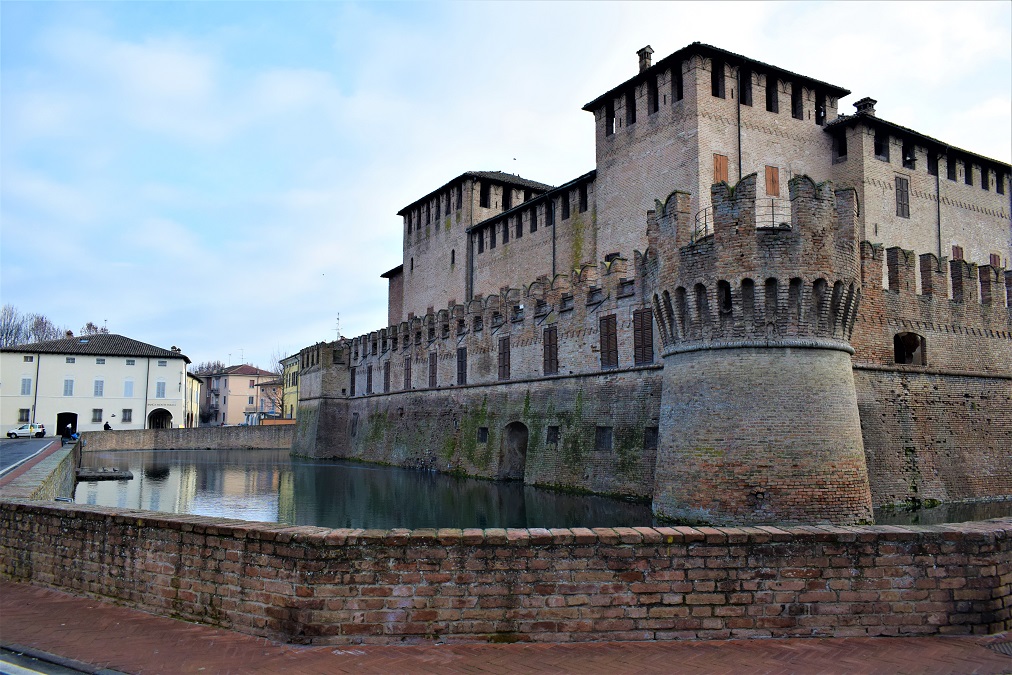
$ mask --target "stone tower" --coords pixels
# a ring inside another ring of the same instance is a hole
[[[863,523],[873,519],[849,341],[860,295],[860,256],[855,238],[856,194],[799,175],[790,181],[790,200],[757,199],[754,173],[732,188],[722,182],[711,186],[711,207],[690,218],[688,194],[675,192],[649,219],[650,250],[644,261],[663,345],[664,373],[653,507],[655,514],[683,521],[716,523]]]

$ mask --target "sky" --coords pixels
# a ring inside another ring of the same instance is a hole
[[[272,368],[274,358],[341,334],[350,338],[386,326],[386,281],[378,275],[401,263],[401,221],[396,211],[467,170],[505,171],[557,186],[594,168],[594,117],[581,106],[637,73],[637,49],[650,44],[656,61],[697,40],[852,90],[839,104],[844,113],[861,97],[875,97],[877,116],[1006,164],[1012,160],[1012,2],[844,3],[536,2],[9,2],[0,3],[0,300],[76,331],[90,320],[122,335],[165,348],[176,345],[195,363],[214,360]]]

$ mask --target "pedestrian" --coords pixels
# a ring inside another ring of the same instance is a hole
[[[112,428],[109,422],[107,420],[104,425],[103,429],[107,431],[112,430]]]

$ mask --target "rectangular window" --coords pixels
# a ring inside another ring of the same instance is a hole
[[[767,196],[780,197],[779,176],[779,171],[778,167],[766,165],[765,169],[766,189]]]
[[[510,380],[510,344],[509,335],[499,339],[498,366],[498,380]]]
[[[92,416],[91,423],[100,423],[102,420],[102,409],[92,409]]]
[[[963,247],[956,245],[952,245],[952,260],[964,260],[964,254]]]
[[[411,390],[411,357],[407,355],[404,359],[403,372],[403,390]]]
[[[24,396],[31,395],[32,383],[31,378],[21,378],[21,395]]]
[[[909,205],[909,182],[907,178],[897,176],[895,179],[896,201],[896,215],[900,217],[910,218]]]
[[[123,394],[124,398],[132,398],[134,394],[133,392],[134,384],[132,380],[125,380],[124,383],[124,392]]]
[[[430,352],[428,355],[428,388],[436,388],[437,384],[437,356],[436,352]]]
[[[457,385],[463,385],[467,383],[467,352],[466,347],[461,347],[457,349]]]
[[[929,175],[935,176],[939,176],[939,165],[937,152],[929,151],[927,157],[927,171]]]
[[[672,102],[683,100],[683,80],[682,76],[681,63],[678,63],[673,66],[671,73]]]
[[[462,185],[456,189],[456,209],[458,210],[462,208],[462,201],[463,185]]]
[[[614,134],[615,130],[615,110],[613,101],[606,102],[605,111],[605,135],[610,136]]]
[[[779,113],[778,90],[779,82],[777,78],[771,74],[766,75],[766,87],[765,91],[766,95],[766,109],[768,112]]]
[[[513,191],[511,187],[507,186],[503,186],[502,191],[502,206],[503,212],[512,208],[512,196]]]
[[[106,359],[104,358],[96,358],[96,364],[101,365],[102,365],[106,363]]]
[[[156,383],[156,391],[155,398],[162,399],[166,398],[166,384],[163,380]]]
[[[255,380],[251,379],[249,382],[248,388],[252,389],[253,388],[255,387]]]
[[[653,363],[652,310],[648,308],[640,310],[634,311],[633,316],[634,340],[634,361],[635,365],[643,365]]]
[[[797,83],[792,83],[791,99],[792,117],[796,119],[802,120],[804,119],[803,98],[803,89],[801,85]]]
[[[833,154],[834,162],[841,162],[846,161],[848,152],[846,132],[845,129],[833,135]]]
[[[643,446],[645,450],[656,450],[658,446],[659,431],[659,427],[644,427],[644,433]]]
[[[23,357],[23,362],[30,363],[34,362],[34,356],[31,355],[27,355]]]
[[[996,171],[995,181],[996,193],[999,194],[1005,194],[1005,189],[1004,185],[1005,181],[1005,177],[1001,173]]]
[[[131,366],[135,365],[135,359],[126,359],[126,365]]]
[[[947,179],[951,181],[957,181],[957,167],[955,159],[950,156],[946,156],[947,170]]]
[[[636,120],[635,89],[631,89],[625,93],[625,116],[626,126],[635,124]]]
[[[523,213],[516,215],[515,226],[516,228],[515,233],[517,239],[522,238],[523,234]]]
[[[712,96],[720,98],[725,98],[725,71],[723,62],[714,59],[712,62],[711,79],[711,92]]]
[[[18,420],[19,423],[25,423],[29,422],[30,409],[19,409]]]
[[[122,409],[121,423],[132,423],[132,409]]]
[[[477,242],[477,251],[479,254],[484,252],[484,230],[480,230],[475,233],[475,238]]]
[[[1001,259],[1000,254],[991,253],[989,256],[989,263],[991,267],[997,268],[1001,268]]]
[[[964,164],[964,181],[967,186],[973,186],[973,168],[972,164],[967,160]]]
[[[649,115],[656,113],[659,109],[658,92],[657,81],[656,77],[650,77],[647,82],[647,92],[648,114]]]
[[[490,208],[490,184],[484,181],[480,183],[479,196],[479,206],[482,208]]]
[[[373,372],[372,365],[368,365],[367,368],[366,394],[368,395],[373,393]]]
[[[357,368],[352,366],[349,370],[349,396],[356,396],[356,382]]]
[[[568,191],[566,190],[560,198],[561,206],[561,219],[564,220],[568,219],[570,216],[570,196]]]
[[[65,379],[64,381],[63,396],[73,396],[74,384],[74,379]]]
[[[907,169],[914,170],[916,169],[916,160],[915,147],[913,143],[909,141],[903,141],[901,152],[902,156],[902,166]]]
[[[714,154],[713,173],[713,183],[728,182],[728,160],[727,156],[716,154]]]
[[[488,427],[479,427],[477,430],[477,443],[488,443]]]
[[[876,131],[874,139],[874,154],[877,159],[888,162],[890,161],[889,148],[889,138],[888,134],[880,131]]]
[[[613,427],[596,426],[595,443],[595,450],[601,452],[611,452],[613,447]]]
[[[543,336],[543,370],[545,375],[554,375],[558,373],[558,346],[557,327],[553,326],[544,329]]]
[[[489,245],[489,249],[495,249],[497,244],[497,227],[494,225],[488,228],[490,238]]]
[[[588,209],[588,187],[585,183],[579,187],[579,212],[586,212]]]
[[[821,92],[816,92],[815,111],[815,121],[817,125],[822,126],[825,124],[827,115],[826,98],[825,93]]]
[[[604,369],[618,367],[617,333],[616,324],[616,316],[613,314],[607,316],[601,317],[599,321],[600,337],[600,349],[601,367]]]
[[[159,367],[163,367],[167,366],[167,360],[159,360],[157,364]]]
[[[384,363],[383,370],[383,392],[387,394],[390,390],[390,373],[391,371],[390,362],[389,360]]]
[[[509,218],[504,218],[502,223],[503,229],[503,233],[502,240],[504,244],[508,242],[510,238]]]
[[[76,362],[76,358],[74,357],[66,357],[65,362],[69,364],[77,363]]]
[[[981,166],[981,180],[980,185],[983,190],[989,190],[990,185],[989,176],[989,170],[985,167]]]
[[[249,396],[248,399],[248,405],[254,405],[254,398],[253,396]]]
[[[94,382],[94,397],[102,397],[104,394],[104,380],[96,379]]]
[[[752,74],[750,70],[745,68],[739,68],[739,77],[740,101],[742,105],[752,106],[753,102],[752,97]]]
[[[441,216],[441,197],[437,196],[434,201],[434,220],[438,222]]]
[[[546,445],[558,446],[559,441],[559,426],[548,426],[546,433]]]
[[[535,233],[538,228],[538,211],[536,206],[530,210],[530,233]]]
[[[555,222],[555,203],[554,199],[546,200],[545,209],[545,226],[554,226]]]

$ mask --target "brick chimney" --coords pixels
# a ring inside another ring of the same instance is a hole
[[[874,107],[877,102],[876,100],[869,97],[866,97],[861,99],[853,104],[855,106],[857,114],[864,114],[874,116],[875,114],[875,109]]]
[[[654,51],[649,44],[637,52],[639,59],[639,72],[643,72],[651,67],[652,61],[652,55]]]

